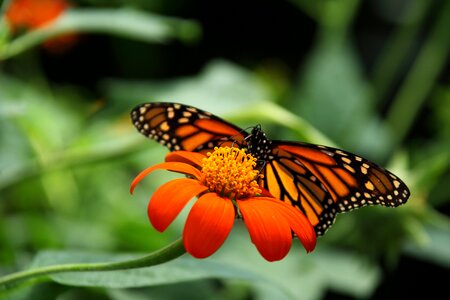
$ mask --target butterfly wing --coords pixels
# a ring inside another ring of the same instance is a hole
[[[182,150],[206,153],[212,150],[217,146],[230,146],[233,144],[240,146],[245,143],[244,139],[248,134],[242,129],[215,116],[208,112],[192,107],[175,103],[144,103],[134,108],[131,112],[131,118],[134,125],[140,133],[168,147],[170,151]]]
[[[273,141],[272,154],[266,163],[264,170],[264,187],[271,192],[273,196],[290,203],[302,210],[314,226],[317,234],[322,236],[333,223],[337,213],[347,211],[364,206],[377,204],[392,207],[405,203],[409,197],[410,193],[406,185],[395,175],[372,162],[349,152],[329,147],[304,143],[277,141]]]

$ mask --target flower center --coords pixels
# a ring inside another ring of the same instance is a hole
[[[226,147],[215,147],[213,153],[207,153],[208,157],[203,159],[202,164],[202,181],[210,190],[233,199],[254,196],[261,193],[257,180],[262,177],[258,170],[253,169],[256,165],[256,159],[250,154],[246,154],[245,149]]]

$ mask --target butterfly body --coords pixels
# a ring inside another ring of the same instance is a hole
[[[170,151],[183,150],[205,153],[210,152],[217,146],[235,146],[244,148],[257,159],[262,174],[261,185],[275,197],[289,203],[298,208],[305,214],[313,225],[318,235],[323,235],[333,223],[337,213],[344,212],[367,205],[379,205],[394,207],[406,202],[410,194],[406,185],[395,175],[372,162],[354,154],[335,148],[307,143],[273,140],[267,138],[260,125],[254,126],[250,133],[212,114],[196,108],[176,103],[144,103],[133,109],[131,115],[134,126],[144,135],[168,147]]]
[[[267,138],[265,133],[262,130],[260,125],[258,125],[253,127],[251,132],[246,138],[246,147],[249,153],[253,156],[257,158],[258,163],[264,163],[269,160],[273,158],[272,153],[273,150],[272,141]]]

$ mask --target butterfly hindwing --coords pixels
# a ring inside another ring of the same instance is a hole
[[[272,159],[268,160],[263,171],[263,180],[264,188],[268,190],[273,196],[286,202],[300,209],[309,220],[314,227],[318,235],[323,234],[327,228],[333,224],[336,213],[331,195],[323,184],[319,181],[315,175],[304,166],[300,164],[290,155],[284,151],[274,150],[277,155]]]
[[[292,202],[292,197],[285,195],[292,195],[289,190],[297,189],[298,193],[297,201],[294,200],[292,204],[298,207],[304,212],[315,227],[317,234],[322,235],[330,225],[331,226],[337,213],[344,212],[367,205],[380,205],[394,207],[406,202],[410,194],[408,188],[397,176],[375,164],[359,156],[336,148],[304,143],[277,141],[273,141],[273,157],[270,165],[275,167],[278,174],[283,174],[278,181],[282,191],[283,200],[288,200]],[[266,186],[271,177],[266,177]]]

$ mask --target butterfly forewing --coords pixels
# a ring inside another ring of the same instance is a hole
[[[200,152],[209,152],[217,146],[231,146],[233,143],[238,145],[242,143],[247,133],[238,127],[219,118],[208,112],[192,107],[180,104],[170,103],[145,103],[134,108],[131,113],[132,122],[139,132],[148,137],[157,141],[168,148],[172,151],[181,150]]]

